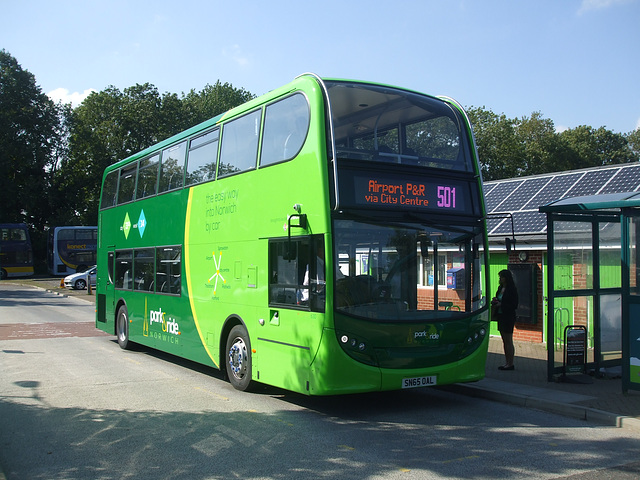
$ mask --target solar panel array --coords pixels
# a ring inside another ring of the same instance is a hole
[[[546,215],[538,211],[539,207],[559,199],[579,196],[638,191],[640,190],[640,163],[633,163],[619,165],[526,177],[484,182],[485,205],[489,214],[512,214],[515,235],[532,234],[546,234]],[[511,218],[501,218],[488,216],[487,227],[489,235],[510,235],[512,231]]]

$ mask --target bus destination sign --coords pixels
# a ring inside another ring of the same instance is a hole
[[[376,208],[389,208],[437,211],[457,213],[471,213],[473,208],[469,199],[469,186],[467,182],[444,179],[431,180],[406,176],[381,177],[374,175],[362,175],[354,174],[353,179],[353,203],[359,206],[366,206]]]

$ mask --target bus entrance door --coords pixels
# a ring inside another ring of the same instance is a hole
[[[105,292],[105,319],[115,319],[115,289],[114,280],[115,276],[114,274],[115,254],[114,250],[109,250],[107,258],[107,276]]]
[[[259,364],[259,375],[260,381],[283,388],[300,392],[307,392],[309,381],[310,367],[320,339],[322,314],[285,308],[270,308],[268,315],[268,319],[261,331],[261,336],[257,338],[261,353]],[[287,364],[287,368],[282,367]]]

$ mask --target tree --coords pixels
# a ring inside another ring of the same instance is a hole
[[[34,75],[22,68],[14,57],[4,50],[0,51],[0,222],[25,222],[41,230],[47,221],[49,213],[49,203],[47,199],[50,183],[50,177],[56,166],[57,155],[61,153],[62,126],[60,109],[44,94],[36,83]]]
[[[560,150],[560,143],[556,134],[554,124],[552,120],[543,118],[541,112],[533,112],[530,117],[523,117],[515,122],[515,127],[516,141],[520,145],[523,152],[523,159],[519,173],[521,175],[528,175],[546,173],[559,166],[559,161],[558,154]]]
[[[615,133],[602,127],[595,129],[591,127],[582,126],[559,133],[555,129],[553,120],[543,118],[541,112],[534,112],[531,116],[518,119],[509,119],[504,114],[499,116],[484,108],[469,108],[468,113],[474,129],[484,180],[491,180],[538,174],[637,161],[640,159],[639,155],[640,135],[638,131],[625,135]]]
[[[499,116],[484,107],[468,109],[468,114],[474,129],[479,158],[484,180],[491,180],[514,177],[519,175],[525,162],[524,151],[517,141],[514,123],[503,114]]]
[[[636,160],[640,160],[640,127],[635,130],[627,134],[626,137],[631,154]]]
[[[55,225],[95,225],[97,220],[97,205],[102,174],[105,168],[115,161],[127,157],[127,131],[122,118],[123,102],[122,93],[114,87],[109,87],[101,92],[94,92],[87,97],[82,104],[72,111],[69,118],[70,129],[69,140],[69,156],[62,161],[56,173],[54,193],[56,200]]]
[[[106,167],[154,144],[175,133],[163,128],[169,122],[164,118],[163,101],[155,86],[147,83],[132,86],[122,92],[115,87],[111,86],[100,92],[93,92],[70,115],[69,156],[58,171],[56,186],[59,200],[57,214],[58,222],[68,224],[96,225],[102,174]]]
[[[202,91],[198,92],[192,89],[186,96],[183,96],[183,104],[191,125],[195,125],[229,110],[256,97],[249,92],[241,88],[237,89],[228,83],[222,84],[219,80],[213,85],[206,85]]]
[[[254,96],[242,89],[236,89],[227,83],[223,84],[218,81],[214,86],[207,85],[201,93],[193,91],[179,98],[176,94],[166,93],[160,96],[155,86],[147,83],[126,88],[123,92],[112,86],[100,92],[91,93],[70,115],[69,155],[62,163],[56,174],[55,190],[57,201],[56,219],[59,224],[96,224],[99,205],[99,197],[103,171],[108,166],[214,116],[249,100]]]
[[[624,135],[613,132],[602,127],[596,129],[589,126],[580,126],[576,128],[564,131],[560,135],[577,155],[580,160],[580,167],[590,167],[624,163],[638,160],[638,156],[634,154],[630,147],[627,139]]]

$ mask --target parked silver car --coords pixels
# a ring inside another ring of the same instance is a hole
[[[94,264],[94,266],[88,269],[83,272],[73,274],[68,276],[64,278],[64,286],[67,288],[79,289],[79,290],[87,288],[88,282],[90,282],[92,287],[95,287],[96,283],[96,274],[97,268]]]

